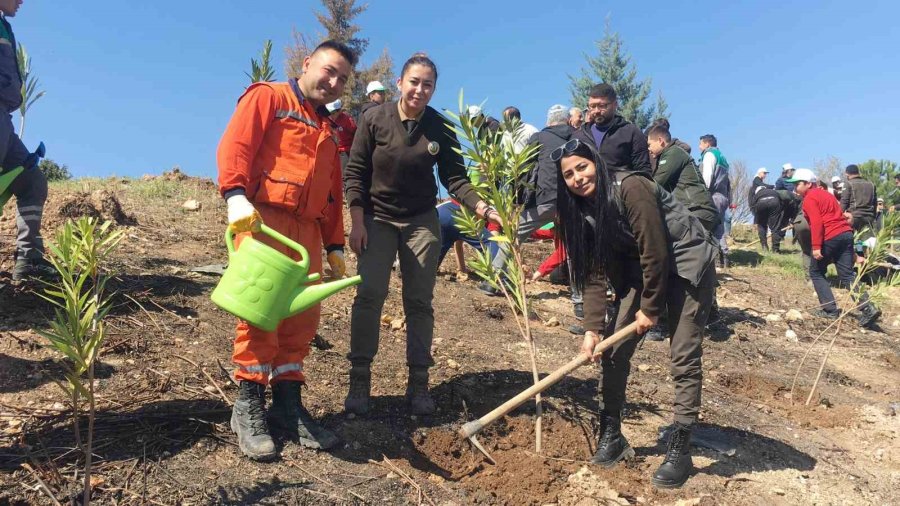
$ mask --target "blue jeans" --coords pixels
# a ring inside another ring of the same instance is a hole
[[[836,267],[841,287],[850,287],[855,279],[853,248],[853,233],[845,232],[831,239],[824,241],[821,251],[823,258],[819,260],[812,258],[810,263],[809,274],[820,303],[821,308],[828,312],[834,312],[838,310],[832,290],[825,276],[829,264],[834,263]],[[856,300],[856,293],[851,294]]]
[[[487,240],[490,236],[487,230],[483,230],[480,238],[471,237],[463,234],[456,226],[453,218],[460,208],[459,204],[449,200],[438,205],[437,208],[441,234],[441,246],[437,265],[441,265],[445,256],[457,240],[461,240],[468,244],[480,252],[482,249],[482,243],[487,244],[492,257],[496,255],[497,247],[497,242]]]

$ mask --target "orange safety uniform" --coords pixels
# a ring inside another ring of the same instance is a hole
[[[226,197],[242,190],[261,216],[265,224],[304,246],[310,255],[310,272],[322,273],[322,243],[328,250],[344,247],[342,183],[337,141],[323,106],[319,112],[303,96],[295,79],[285,83],[257,83],[249,87],[242,96],[219,144],[217,156],[220,192]],[[265,332],[239,320],[232,361],[238,366],[235,378],[264,384],[281,380],[304,381],[303,360],[308,354],[320,319],[320,308],[318,304],[303,312],[283,320],[275,332]],[[298,254],[263,234],[253,233],[255,238],[296,259]],[[237,248],[242,239],[251,234],[247,231],[236,238]]]

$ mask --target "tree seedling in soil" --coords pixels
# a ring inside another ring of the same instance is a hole
[[[470,179],[475,190],[483,201],[495,208],[503,224],[502,230],[484,234],[486,222],[464,206],[454,217],[455,223],[463,234],[481,239],[481,249],[466,263],[472,271],[502,293],[511,308],[521,336],[527,343],[534,383],[539,381],[536,359],[536,350],[530,323],[530,305],[525,288],[526,275],[521,243],[518,238],[519,220],[524,207],[519,198],[529,187],[526,180],[536,161],[538,146],[530,145],[517,152],[511,139],[517,139],[524,134],[523,124],[518,120],[505,120],[495,133],[483,125],[483,116],[471,117],[464,106],[462,90],[459,95],[459,113],[446,112],[453,121],[450,125],[456,133],[461,143],[460,153],[470,166]],[[490,241],[509,252],[503,271],[493,268],[489,245]],[[541,453],[541,397],[538,393],[535,397],[536,407],[536,452]]]
[[[111,222],[107,221],[100,224],[96,218],[82,217],[76,221],[68,220],[49,246],[50,254],[48,259],[59,274],[58,281],[49,282],[41,297],[53,304],[55,315],[48,330],[37,332],[50,341],[52,347],[64,355],[66,360],[62,361],[66,381],[54,380],[67,394],[71,408],[76,445],[84,454],[83,485],[83,506],[90,503],[91,489],[92,446],[95,415],[94,379],[95,366],[106,334],[104,320],[111,307],[111,299],[105,292],[108,276],[102,272],[103,265],[123,237],[122,231],[111,231]],[[79,421],[83,412],[85,401],[88,405],[87,411],[88,425],[85,443],[82,439]]]

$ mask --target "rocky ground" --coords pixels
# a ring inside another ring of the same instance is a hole
[[[748,249],[735,253],[736,265],[720,276],[721,319],[712,323],[705,343],[702,433],[718,450],[699,448],[694,452],[695,474],[680,491],[657,491],[648,479],[663,457],[657,431],[671,420],[672,383],[667,370],[667,343],[644,342],[634,358],[624,432],[637,450],[637,460],[607,471],[587,462],[595,446],[597,368],[583,367],[544,395],[543,451],[535,452],[534,404],[530,402],[488,428],[479,438],[498,463],[489,464],[455,433],[462,423],[483,415],[532,383],[527,351],[504,300],[479,294],[475,282],[456,275],[451,258],[444,262],[435,294],[436,333],[432,385],[440,408],[435,417],[413,418],[404,410],[405,339],[399,279],[395,277],[386,307],[381,347],[373,371],[374,408],[372,416],[357,419],[341,412],[346,385],[350,290],[324,303],[320,342],[306,362],[309,383],[303,394],[306,405],[342,438],[342,445],[331,453],[315,453],[280,440],[282,459],[272,464],[253,463],[240,456],[227,422],[236,391],[227,378],[233,318],[210,303],[209,294],[218,277],[191,269],[224,262],[224,209],[211,183],[175,174],[141,180],[80,181],[53,186],[46,215],[47,236],[67,218],[87,213],[113,220],[127,234],[113,261],[115,306],[109,318],[110,333],[98,367],[94,499],[101,504],[605,504],[886,504],[900,502],[900,326],[897,293],[889,294],[880,330],[862,331],[851,319],[825,332],[828,322],[810,317],[815,300],[811,287],[782,261]],[[61,377],[58,356],[34,330],[46,327],[53,310],[29,286],[9,286],[10,260],[2,261],[0,309],[0,504],[51,504],[50,495],[65,504],[78,462],[69,410],[56,380]],[[567,288],[540,282],[528,286],[534,301],[539,370],[546,374],[574,357],[581,339],[565,330],[574,323]],[[9,206],[0,220],[4,260],[10,258],[14,222]],[[829,359],[808,407],[805,402],[828,345],[836,335]],[[549,244],[529,245],[527,257],[535,262],[551,248]]]

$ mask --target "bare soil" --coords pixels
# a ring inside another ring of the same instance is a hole
[[[324,302],[319,344],[305,363],[309,378],[303,401],[344,443],[331,453],[315,453],[278,438],[282,458],[275,463],[256,463],[241,457],[227,423],[236,390],[227,378],[234,320],[210,302],[209,294],[219,278],[190,269],[226,261],[222,238],[225,210],[211,182],[171,173],[159,177],[184,187],[177,195],[150,193],[140,187],[160,181],[112,180],[80,189],[53,187],[46,211],[46,237],[66,219],[85,214],[112,220],[127,234],[111,265],[116,305],[109,318],[110,333],[98,368],[94,500],[100,504],[744,504],[895,504],[900,502],[900,324],[896,293],[887,301],[880,331],[863,331],[849,319],[836,328],[837,339],[810,407],[804,404],[833,331],[828,331],[814,347],[790,392],[800,360],[829,322],[813,318],[806,310],[816,305],[813,290],[804,280],[759,264],[760,254],[750,250],[737,254],[738,264],[720,276],[721,319],[711,323],[704,350],[703,427],[735,450],[722,453],[701,447],[694,450],[695,474],[680,491],[658,491],[650,485],[650,476],[661,461],[665,445],[657,441],[658,430],[670,422],[673,395],[666,343],[644,342],[634,357],[624,432],[638,452],[635,461],[606,470],[588,462],[595,448],[598,368],[584,367],[549,390],[544,397],[543,452],[535,453],[534,404],[530,402],[486,429],[479,438],[498,463],[488,463],[455,433],[462,423],[481,416],[531,384],[527,353],[505,301],[480,294],[475,281],[456,275],[451,257],[443,264],[434,300],[436,321],[432,386],[440,410],[434,417],[412,418],[405,409],[405,330],[382,326],[381,348],[373,368],[374,411],[366,418],[347,416],[341,408],[347,385],[350,290]],[[9,205],[0,219],[0,465],[0,504],[51,504],[44,487],[63,504],[77,489],[69,485],[79,461],[66,399],[55,382],[61,378],[60,358],[34,330],[47,327],[53,308],[34,293],[41,287],[10,285],[15,214]],[[565,329],[575,323],[567,288],[540,282],[531,285],[540,370],[546,374],[574,357],[581,339]],[[402,319],[401,280],[395,275],[383,315]],[[529,244],[526,256],[535,264],[552,249],[550,244]],[[788,309],[803,309],[803,321],[784,321]],[[203,203],[197,212],[180,208],[187,197]]]

